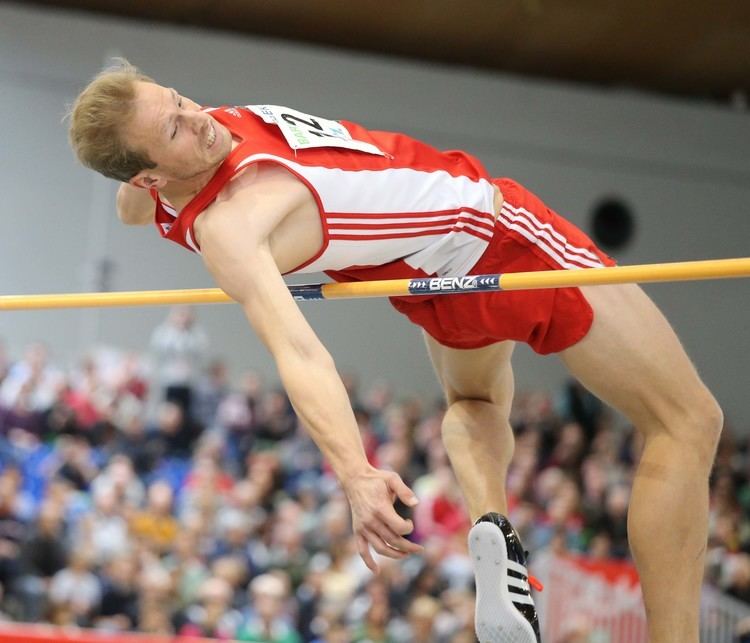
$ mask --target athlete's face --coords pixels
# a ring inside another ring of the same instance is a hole
[[[124,130],[124,137],[130,149],[142,150],[157,164],[156,168],[140,172],[131,182],[143,187],[161,187],[169,181],[186,181],[200,179],[203,175],[210,176],[231,151],[232,140],[230,132],[192,101],[180,95],[173,89],[146,82],[136,82],[135,114]]]

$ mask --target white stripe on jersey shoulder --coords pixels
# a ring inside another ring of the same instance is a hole
[[[185,237],[186,241],[193,251],[198,254],[202,254],[196,243],[194,241],[190,229],[187,229]]]
[[[177,211],[173,207],[166,205],[164,201],[160,201],[160,204],[165,212],[172,217],[175,218],[177,217]]]

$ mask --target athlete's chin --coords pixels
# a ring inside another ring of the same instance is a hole
[[[232,148],[232,141],[231,136],[226,129],[217,129],[217,139],[213,146],[217,158],[222,161],[228,156]]]

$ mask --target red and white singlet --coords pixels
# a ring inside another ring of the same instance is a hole
[[[207,108],[212,117],[227,127],[238,143],[205,188],[179,213],[159,199],[155,220],[161,235],[199,253],[192,225],[199,214],[208,207],[229,179],[248,165],[263,161],[281,164],[306,184],[318,204],[324,240],[318,254],[289,273],[326,271],[335,272],[401,262],[401,277],[429,275],[464,275],[475,265],[494,235],[493,186],[485,169],[477,159],[461,151],[442,152],[403,134],[371,131],[348,121],[331,121],[279,106]]]

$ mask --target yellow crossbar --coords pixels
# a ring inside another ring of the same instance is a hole
[[[569,287],[626,283],[661,282],[750,277],[750,258],[741,258],[623,266],[574,270],[558,270],[481,275],[470,278],[405,279],[361,282],[333,283],[291,286],[290,290],[296,299],[337,299],[458,293]],[[224,303],[232,300],[218,288],[205,289],[136,291],[0,296],[0,310],[62,309],[67,308],[144,306],[157,305]]]

